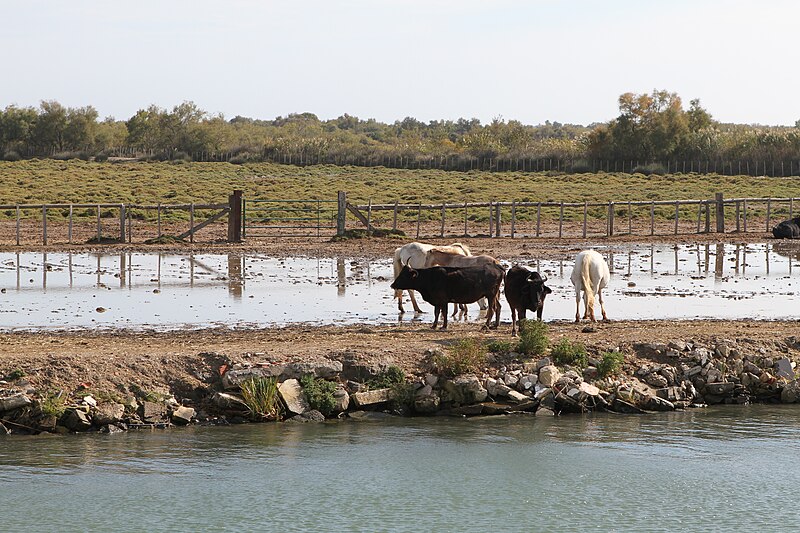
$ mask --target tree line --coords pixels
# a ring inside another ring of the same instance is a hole
[[[696,100],[691,100],[687,109],[678,94],[656,89],[650,94],[625,93],[619,97],[619,116],[609,122],[584,126],[554,122],[527,126],[518,121],[496,118],[486,125],[476,119],[434,120],[426,123],[410,117],[388,124],[345,114],[335,119],[321,120],[313,113],[302,113],[266,120],[237,116],[231,119],[201,111],[193,102],[184,102],[168,110],[152,105],[124,121],[109,117],[101,120],[94,107],[68,108],[55,101],[43,101],[38,108],[10,105],[0,112],[0,153],[5,160],[36,157],[103,159],[116,153],[158,159],[193,159],[214,160],[224,153],[222,159],[236,163],[263,161],[306,161],[355,164],[393,161],[394,166],[411,166],[422,161],[510,160],[609,161],[630,161],[657,165],[667,161],[800,161],[800,120],[795,127],[772,127],[718,123]]]

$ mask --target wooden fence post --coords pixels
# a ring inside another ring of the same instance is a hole
[[[126,243],[126,228],[125,224],[126,220],[126,209],[124,204],[120,204],[120,215],[119,219],[120,227],[120,235],[119,239],[121,243]]]
[[[770,232],[770,228],[771,206],[771,199],[769,198],[767,199],[766,218],[766,232]]]
[[[735,210],[736,228],[736,232],[739,233],[740,231],[740,201],[736,199],[735,204]]]
[[[703,202],[705,209],[705,232],[706,234],[710,233],[710,205],[708,201],[704,201],[706,202]]]
[[[101,209],[100,205],[97,205],[97,240],[98,244],[101,243],[102,236],[101,233]]]
[[[743,207],[743,232],[747,234],[747,199],[744,199],[742,209]]]
[[[443,202],[441,209],[441,224],[440,237],[444,238],[445,228],[445,216],[446,204]]]
[[[416,230],[416,238],[418,239],[420,235],[421,214],[421,202],[419,202],[418,207],[417,225]]]
[[[229,195],[228,237],[228,242],[242,242],[243,211],[242,207],[243,203],[243,190],[234,190],[233,194]],[[159,205],[159,222],[160,220],[160,203]],[[160,222],[159,224],[159,236],[160,234]]]
[[[47,239],[47,207],[45,204],[42,209],[43,213],[43,245],[47,245],[48,244]]]
[[[716,217],[716,233],[725,233],[724,206],[723,193],[719,192],[720,193],[715,193]]]
[[[72,243],[73,233],[73,204],[70,204],[69,208],[68,223],[68,242],[71,246]]]
[[[398,204],[398,200],[395,200],[393,214],[393,225],[392,227],[393,231],[397,231],[397,224]]]
[[[464,206],[464,237],[468,236],[468,209],[467,202],[465,199]]]
[[[628,219],[628,235],[632,235],[632,215],[631,206],[631,202],[629,199],[627,207]]]
[[[584,200],[583,219],[582,237],[586,239],[587,233],[587,222],[588,202]]]
[[[678,234],[679,214],[679,201],[675,201],[675,217],[674,234],[676,235]]]
[[[495,231],[495,236],[499,238],[501,235],[501,204],[497,203],[495,207],[496,214]]]
[[[489,238],[493,237],[494,231],[493,225],[494,221],[493,201],[491,200],[490,199],[489,206]]]
[[[345,235],[346,212],[346,206],[347,202],[346,197],[346,191],[338,191],[337,196],[338,205],[337,208],[337,236],[341,237]]]
[[[161,203],[160,201],[157,206],[157,229],[159,239],[162,235],[161,211],[162,210]]]
[[[190,243],[194,243],[194,202],[191,202],[189,212],[189,231]]]
[[[537,202],[537,214],[536,233],[536,237],[540,237],[541,217],[541,202]]]
[[[18,205],[16,207],[16,245],[19,246],[20,244],[20,209]]]
[[[608,236],[614,236],[614,203],[609,201],[608,210],[608,223],[607,232]]]
[[[371,217],[372,211],[372,205],[371,198],[368,199],[367,216],[367,234],[369,237],[372,233]]]
[[[654,202],[651,202],[650,211],[650,235],[653,236],[654,234]]]
[[[561,202],[560,205],[559,226],[558,236],[560,240],[561,237],[562,239],[563,220],[564,208],[564,202]]]
[[[512,200],[511,222],[511,238],[513,239],[515,236],[516,213],[516,200]],[[524,165],[524,160],[523,163]]]

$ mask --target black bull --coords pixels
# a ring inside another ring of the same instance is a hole
[[[800,238],[800,217],[794,217],[796,218],[781,222],[772,229],[774,238],[779,239],[795,239]]]
[[[516,335],[517,313],[520,320],[526,318],[526,310],[536,311],[538,320],[542,319],[543,308],[546,296],[552,292],[550,288],[544,285],[545,281],[538,272],[532,271],[515,264],[507,273],[505,277],[505,295],[511,309],[512,319],[512,336]]]
[[[488,306],[485,327],[489,327],[493,314],[495,318],[494,328],[498,327],[500,315],[499,290],[504,277],[504,269],[498,264],[494,263],[473,267],[435,267],[424,269],[415,269],[404,266],[391,286],[394,290],[417,290],[424,300],[434,306],[435,317],[431,328],[436,329],[440,313],[443,319],[442,330],[447,328],[447,310],[448,302],[466,304],[475,302],[482,297],[487,298]]]

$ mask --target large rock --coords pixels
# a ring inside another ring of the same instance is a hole
[[[61,420],[62,425],[72,431],[87,431],[92,425],[91,420],[87,413],[79,409],[70,409],[66,411]]]
[[[710,394],[716,396],[725,396],[730,394],[734,391],[735,384],[731,382],[724,382],[720,383],[710,383],[706,384],[705,391],[706,394]]]
[[[172,412],[172,417],[171,415],[172,422],[178,425],[184,425],[189,424],[194,417],[196,412],[193,408],[184,406],[180,406]]]
[[[776,376],[781,377],[792,380],[795,378],[794,373],[794,369],[791,362],[788,358],[783,358],[776,361],[774,365],[775,371]]]
[[[553,365],[547,365],[542,367],[539,371],[538,379],[539,383],[546,387],[551,387],[555,383],[556,383],[561,376],[561,374],[557,367]]]
[[[231,411],[239,413],[249,412],[248,407],[241,397],[227,393],[216,392],[212,398],[212,402],[219,408],[224,411]]]
[[[115,424],[121,421],[124,415],[125,409],[125,405],[118,403],[103,403],[92,409],[92,416],[94,424],[98,426],[103,426],[109,424]]]
[[[487,390],[482,386],[480,381],[475,375],[463,375],[444,382],[442,400],[451,403],[461,405],[465,405],[483,402],[487,398],[488,394]]]
[[[140,407],[140,416],[145,423],[159,423],[165,421],[167,417],[166,405],[162,402],[154,402],[144,401]]]
[[[390,398],[391,389],[387,388],[379,389],[355,393],[350,397],[356,407],[362,409],[366,407],[371,407],[388,402]]]
[[[339,385],[333,394],[334,398],[334,406],[332,412],[335,413],[340,413],[344,412],[348,409],[350,402],[350,397],[348,393],[343,386]]]
[[[311,408],[303,392],[302,387],[297,379],[288,379],[279,385],[278,392],[287,407],[288,412],[295,414],[302,414]]]
[[[275,378],[279,381],[284,381],[290,379],[298,379],[303,376],[310,374],[317,378],[329,379],[335,377],[342,372],[342,362],[325,359],[315,361],[286,363],[263,365],[254,367],[230,370],[223,375],[222,380],[223,387],[227,390],[240,388],[241,384],[245,381],[252,378]]]
[[[438,411],[440,406],[440,398],[430,385],[425,385],[415,394],[414,403],[414,410],[419,413],[428,414]]]
[[[781,391],[781,403],[797,403],[800,399],[800,384],[797,379],[785,384]]]
[[[0,398],[0,413],[17,409],[31,404],[32,402],[28,396],[22,393],[16,393],[6,397]]]

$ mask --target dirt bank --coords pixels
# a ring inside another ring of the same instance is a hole
[[[339,359],[345,356],[367,362],[395,364],[410,374],[425,372],[429,363],[424,354],[430,348],[445,347],[460,339],[470,337],[485,341],[511,341],[509,324],[502,324],[498,331],[481,332],[476,324],[452,323],[447,331],[431,330],[426,323],[404,324],[393,326],[307,327],[303,326],[245,331],[208,330],[161,333],[110,332],[14,333],[0,335],[0,378],[20,369],[34,388],[41,390],[63,390],[70,393],[81,387],[104,391],[121,390],[134,384],[142,389],[155,392],[184,394],[199,386],[223,364],[310,360],[322,358]],[[627,321],[598,323],[592,333],[582,333],[583,326],[568,322],[549,322],[549,337],[552,343],[563,337],[583,342],[592,353],[619,348],[629,363],[639,363],[632,349],[634,343],[663,343],[693,340],[706,345],[713,339],[737,340],[769,354],[790,335],[800,336],[800,322],[794,321]],[[509,361],[496,361],[497,366]]]

